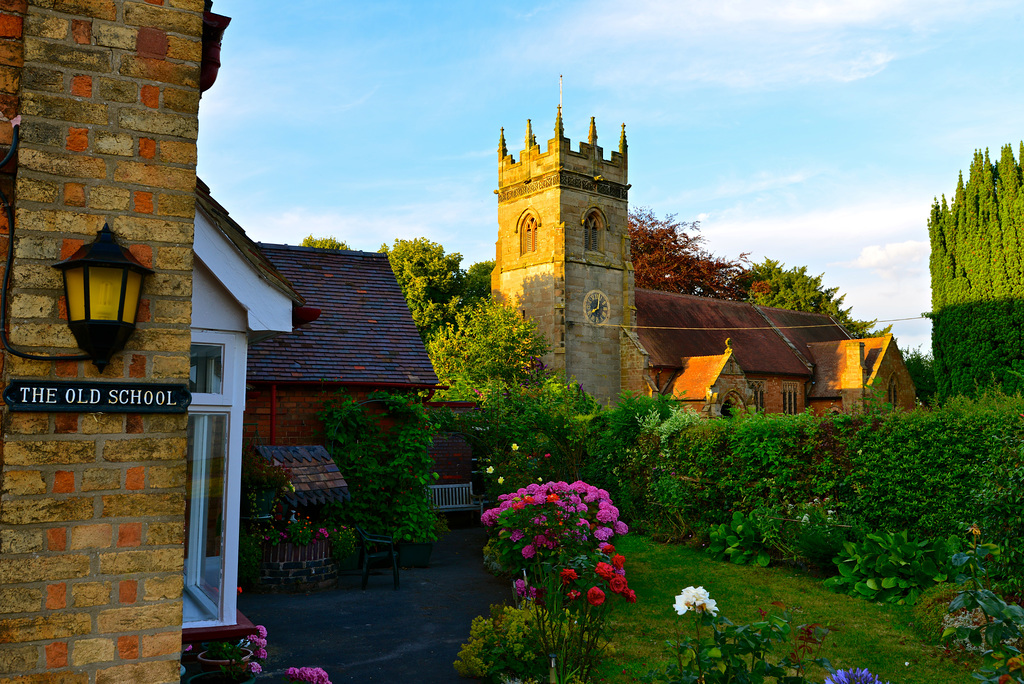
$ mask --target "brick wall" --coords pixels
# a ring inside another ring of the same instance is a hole
[[[3,381],[19,378],[185,381],[188,365],[199,64],[201,58],[202,0],[0,0],[0,112],[23,115],[16,181],[16,258],[10,304],[12,342],[31,353],[77,353],[66,322],[60,275],[51,265],[94,237],[105,221],[142,262],[156,270],[144,287],[137,332],[101,375],[91,363],[32,361],[6,356]],[[186,420],[184,416],[105,414],[36,414],[4,412],[0,504],[0,682],[178,682],[181,613]],[[10,132],[3,123],[0,143]]]

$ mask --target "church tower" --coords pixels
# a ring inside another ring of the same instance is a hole
[[[576,152],[564,135],[560,105],[552,137],[543,152],[535,139],[529,119],[519,162],[508,152],[503,128],[499,144],[498,219],[499,229],[491,291],[501,300],[518,305],[524,315],[534,319],[553,349],[544,360],[551,367],[564,370],[602,403],[615,402],[627,384],[622,369],[623,345],[633,347],[630,341],[634,324],[634,287],[627,226],[628,211],[627,148],[624,123],[617,148],[606,161],[597,140],[596,122],[591,118],[588,142],[580,142]]]

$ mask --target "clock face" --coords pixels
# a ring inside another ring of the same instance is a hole
[[[607,297],[601,292],[597,290],[593,290],[586,294],[584,300],[585,314],[589,322],[596,325],[606,323],[608,319],[610,309]]]

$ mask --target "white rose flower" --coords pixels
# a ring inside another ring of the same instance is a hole
[[[493,466],[488,466],[486,470],[486,473],[489,474],[493,474],[494,470]]]

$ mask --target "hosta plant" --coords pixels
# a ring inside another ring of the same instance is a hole
[[[847,542],[835,560],[840,575],[825,580],[824,584],[835,591],[864,599],[899,604],[914,604],[924,589],[938,582],[946,581],[949,571],[950,543],[944,540],[920,541],[910,539],[907,531],[897,533],[885,532],[869,534],[859,543]]]
[[[771,558],[764,544],[755,519],[746,517],[741,511],[735,511],[730,524],[722,524],[712,528],[707,552],[719,560],[727,560],[740,565],[754,563],[763,567],[769,565]]]

